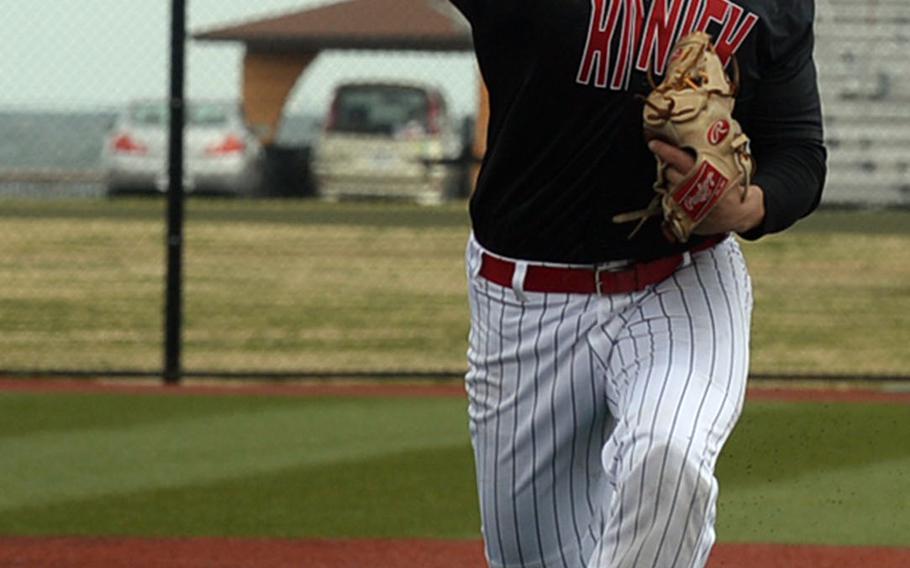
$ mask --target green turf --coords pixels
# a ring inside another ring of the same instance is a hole
[[[449,401],[428,400],[417,404],[407,400],[377,402],[372,400],[258,399],[251,403],[243,398],[149,398],[91,397],[96,420],[87,419],[80,409],[71,428],[46,430],[39,421],[31,421],[32,430],[20,429],[16,435],[0,439],[0,524],[13,519],[10,511],[23,507],[195,485],[214,483],[298,467],[319,467],[341,462],[385,456],[390,453],[447,447],[466,438],[460,406]],[[53,403],[44,409],[23,401],[28,395],[2,395],[0,412],[10,417],[19,412],[47,415],[55,409]],[[160,413],[159,419],[149,420],[152,413]],[[55,396],[39,398],[53,402]]]
[[[910,546],[910,405],[896,405],[753,403],[749,405],[719,463],[718,474],[721,484],[719,533],[725,540],[865,545],[869,544]]]
[[[378,227],[409,227],[413,228],[442,227],[467,227],[468,221],[465,204],[457,201],[446,205],[430,208],[406,204],[379,204],[367,202],[329,203],[310,200],[278,200],[194,199],[187,200],[187,222],[258,223],[274,223],[295,225],[352,225]],[[95,219],[125,221],[162,221],[166,214],[166,201],[161,198],[105,200],[60,200],[0,199],[0,218],[21,219]],[[892,210],[847,210],[823,210],[815,213],[795,226],[793,231],[800,233],[808,232],[907,235],[910,231],[910,211],[898,209]]]
[[[870,235],[907,235],[910,231],[910,210],[903,208],[902,209],[866,210],[857,210],[849,209],[839,210],[823,209],[818,211],[796,224],[791,230],[796,233],[822,233]]]
[[[321,399],[258,397],[189,397],[2,394],[0,404],[0,534],[158,535],[163,536],[208,535],[295,537],[477,537],[479,525],[463,399]],[[718,466],[721,487],[718,533],[721,541],[761,541],[910,546],[910,407],[895,405],[750,403]]]
[[[222,414],[254,414],[261,410],[288,408],[299,409],[302,402],[293,398],[257,397],[248,396],[236,397],[173,396],[163,397],[124,396],[115,394],[69,395],[0,394],[0,440],[23,438],[38,435],[65,434],[84,431],[98,433],[106,431],[117,431],[138,428],[151,424],[193,419],[202,420]]]
[[[188,199],[186,209],[186,223],[257,223],[294,225],[352,225],[376,228],[391,227],[428,228],[467,227],[466,207],[462,201],[429,208],[406,203],[380,204],[365,202],[343,203],[330,203],[311,200],[245,200],[223,199]],[[72,219],[76,220],[93,219],[108,221],[163,221],[166,215],[166,201],[156,198],[140,199],[88,200],[59,200],[47,201],[12,199],[0,200],[0,218],[31,219]]]
[[[460,371],[464,368],[469,316],[463,258],[469,228],[464,201],[433,208],[387,203],[323,203],[312,200],[193,200],[187,202],[183,361],[187,370],[223,372]],[[161,367],[164,287],[164,203],[161,199],[84,200],[0,200],[0,215],[6,232],[0,252],[0,367],[5,369],[153,371]],[[820,211],[786,233],[743,245],[754,281],[755,299],[752,369],[757,373],[905,374],[910,365],[910,211]]]
[[[480,524],[474,494],[471,452],[461,443],[455,446],[394,453],[319,465],[290,467],[269,473],[253,474],[218,482],[131,492],[125,494],[21,508],[11,512],[12,517],[0,523],[0,530],[29,534],[67,534],[94,535],[100,532],[147,536],[328,537],[439,537],[476,538]],[[79,522],[74,522],[73,510],[81,511]]]

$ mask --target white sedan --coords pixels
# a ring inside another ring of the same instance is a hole
[[[262,145],[246,126],[238,103],[216,102],[190,102],[185,113],[184,187],[187,192],[246,196],[258,194],[262,188],[264,154]],[[102,158],[108,194],[163,192],[167,189],[168,171],[167,165],[169,112],[165,101],[138,101],[129,105],[118,117],[105,143]]]

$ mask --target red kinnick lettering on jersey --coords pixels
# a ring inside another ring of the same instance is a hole
[[[728,63],[758,22],[758,18],[730,0],[652,0],[647,10],[643,0],[590,0],[592,5],[587,39],[576,79],[577,83],[615,90],[627,89],[633,68],[644,73],[650,68],[658,75],[663,75],[673,46],[678,39],[694,31],[705,31],[710,27],[721,30],[715,34],[715,49],[725,66]]]

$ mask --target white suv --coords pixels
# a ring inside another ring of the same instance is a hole
[[[364,82],[343,84],[337,88],[320,138],[315,146],[312,165],[318,196],[333,200],[348,197],[382,197],[410,199],[422,204],[438,204],[458,191],[459,171],[455,164],[461,152],[461,142],[449,116],[445,100],[436,89],[423,85],[408,83]]]

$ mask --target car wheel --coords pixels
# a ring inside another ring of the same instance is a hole
[[[433,192],[423,193],[417,196],[416,201],[418,205],[425,206],[437,206],[442,204],[445,200],[442,190],[438,192]]]
[[[129,192],[127,189],[121,186],[115,185],[109,185],[105,187],[104,193],[106,197],[111,199],[126,196]]]

